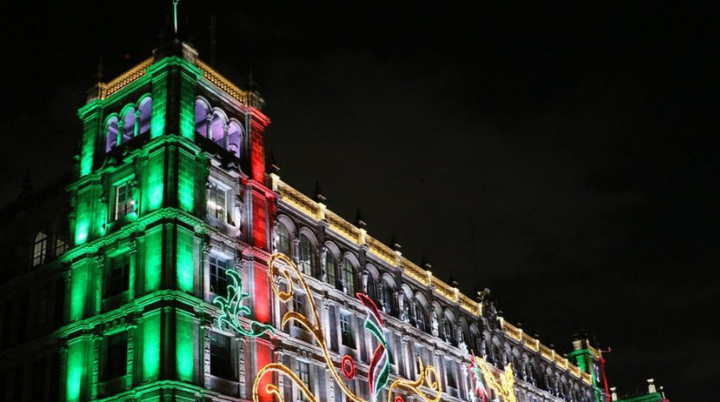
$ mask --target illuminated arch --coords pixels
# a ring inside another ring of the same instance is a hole
[[[139,102],[137,108],[139,112],[138,127],[138,135],[142,135],[147,133],[150,131],[151,123],[152,97],[148,94],[141,97]]]
[[[114,114],[109,115],[104,125],[105,129],[105,136],[106,142],[105,144],[106,152],[110,152],[112,149],[118,145],[118,134],[119,130],[118,125],[119,118],[117,114],[113,113]]]
[[[195,134],[207,138],[209,126],[208,125],[208,116],[211,110],[210,102],[201,97],[197,97],[195,103]]]

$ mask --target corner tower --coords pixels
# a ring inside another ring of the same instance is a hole
[[[200,60],[195,49],[175,37],[154,51],[154,55],[112,81],[98,83],[88,93],[87,103],[77,112],[84,126],[81,147],[77,160],[76,180],[66,188],[71,197],[72,211],[70,218],[72,248],[61,258],[66,265],[65,324],[60,332],[63,349],[61,356],[61,400],[73,401],[110,400],[193,400],[199,394],[224,394],[243,398],[245,384],[222,380],[219,371],[244,369],[240,361],[227,365],[208,357],[228,343],[210,333],[212,300],[227,289],[226,269],[236,270],[245,281],[245,292],[251,293],[252,320],[270,322],[269,286],[267,280],[268,242],[274,195],[265,185],[263,134],[270,121],[261,111],[264,102],[258,93],[238,88]],[[261,337],[244,343],[245,351],[233,356],[255,356],[259,365],[270,356],[269,340]]]

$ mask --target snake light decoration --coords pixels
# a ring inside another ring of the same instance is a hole
[[[221,330],[226,330],[231,329],[237,333],[250,337],[256,337],[266,332],[273,334],[275,329],[270,325],[254,321],[249,321],[247,328],[240,323],[239,318],[250,314],[250,308],[241,304],[249,295],[243,291],[242,280],[239,273],[233,270],[225,270],[227,278],[232,282],[227,285],[227,297],[218,296],[213,300],[213,304],[217,305],[220,309],[221,313],[217,320],[218,326]]]
[[[339,363],[334,361],[326,344],[320,317],[314,298],[309,297],[310,312],[309,317],[297,311],[287,311],[280,322],[283,329],[291,320],[308,331],[322,350],[323,356],[333,380],[346,397],[346,401],[359,402],[376,402],[390,379],[390,358],[385,337],[383,332],[384,326],[379,310],[373,301],[365,295],[358,292],[357,296],[368,313],[363,327],[374,336],[378,342],[371,359],[367,375],[370,387],[371,400],[367,401],[347,387],[340,374],[349,380],[355,376],[355,363],[353,357],[346,354]],[[404,400],[399,391],[416,396],[426,402],[439,402],[442,392],[442,388],[437,370],[432,366],[425,366],[418,356],[420,372],[417,379],[413,381],[398,379],[389,385],[387,402],[403,402]],[[293,261],[284,254],[277,253],[272,255],[268,263],[270,280],[274,294],[285,304],[293,299],[295,283],[309,295],[312,293],[302,274]],[[286,376],[296,385],[306,401],[318,402],[318,399],[296,374],[282,363],[269,363],[260,369],[255,377],[252,394],[254,402],[260,402],[260,385],[264,376],[276,374]],[[279,402],[285,401],[282,391],[272,381],[265,386],[264,391]],[[278,276],[284,278],[288,290],[278,289]],[[420,387],[426,387],[434,396],[429,395]]]

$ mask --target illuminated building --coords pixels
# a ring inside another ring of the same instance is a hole
[[[8,209],[5,252],[17,256],[3,267],[0,400],[115,401],[272,400],[271,392],[285,400],[351,401],[608,401],[601,353],[581,338],[567,358],[500,318],[490,298],[472,299],[369,235],[361,222],[350,223],[327,209],[320,198],[314,200],[296,191],[273,172],[266,172],[263,144],[264,131],[271,121],[261,112],[264,101],[256,92],[240,89],[198,59],[194,48],[175,39],[156,50],[152,57],[112,81],[95,85],[79,113],[84,129],[74,178],[62,194],[42,198],[48,214],[19,214]],[[47,217],[29,223],[29,216]]]

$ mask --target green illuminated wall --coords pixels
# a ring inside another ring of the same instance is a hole
[[[167,72],[163,70],[158,70],[163,66],[157,65],[161,63],[156,63],[152,70],[157,72],[153,73],[147,72],[153,74],[152,81],[153,92],[152,90],[153,104],[151,114],[151,126],[150,135],[152,139],[157,138],[165,134],[167,109]]]
[[[89,286],[92,280],[92,268],[89,263],[90,259],[85,259],[78,262],[72,267],[70,303],[70,312],[69,319],[71,322],[80,320],[84,318],[85,312],[88,304],[89,290]]]
[[[188,152],[180,148],[179,152],[177,178],[178,182],[178,206],[185,211],[193,214],[195,207],[195,166],[197,163],[194,156]]]
[[[147,231],[145,239],[145,254],[144,275],[145,293],[150,293],[160,289],[162,274],[162,261],[163,239],[163,226],[157,226]]]
[[[194,265],[194,233],[181,227],[177,227],[177,243],[176,247],[177,253],[176,265],[177,285],[179,290],[189,293],[193,293]]]
[[[165,149],[160,149],[149,156],[145,170],[146,177],[143,192],[143,204],[145,207],[145,213],[155,210],[163,206],[165,179]]]
[[[67,401],[71,402],[79,400],[83,395],[84,382],[91,371],[88,366],[90,361],[88,354],[86,336],[83,336],[68,342],[67,353],[67,369],[66,392]]]
[[[83,122],[84,131],[81,142],[80,159],[80,177],[85,176],[91,173],[93,169],[96,144],[100,128],[99,101],[93,101],[81,109],[79,113]]]
[[[194,344],[194,340],[196,329],[193,323],[193,318],[189,313],[177,310],[175,327],[176,342],[177,377],[181,381],[192,382],[193,376],[195,355]]]
[[[142,367],[143,373],[142,378],[144,382],[157,380],[159,378],[161,357],[161,318],[160,311],[155,311],[146,315],[144,319],[143,326],[142,353]]]

